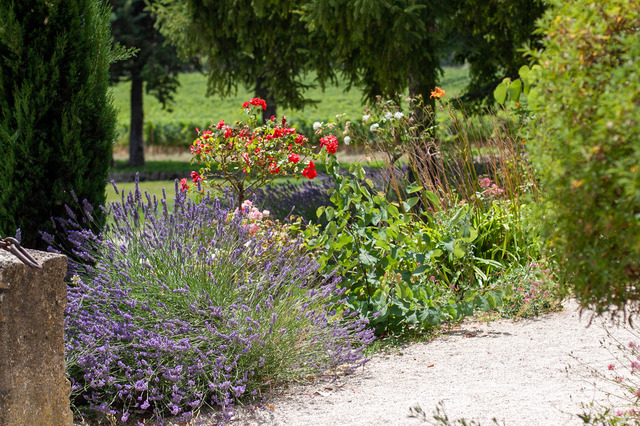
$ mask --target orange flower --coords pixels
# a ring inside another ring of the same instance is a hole
[[[430,98],[439,98],[445,95],[445,91],[436,86],[434,91],[431,92]]]

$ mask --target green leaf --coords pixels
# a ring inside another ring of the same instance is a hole
[[[352,242],[353,242],[353,237],[350,235],[346,234],[342,234],[335,243],[334,245],[334,249],[337,250],[341,249],[346,245]]]
[[[318,208],[316,212],[317,217],[320,218],[322,215],[325,209],[325,206],[322,206]]]
[[[417,276],[422,274],[429,269],[427,265],[420,265],[420,266],[416,268],[413,272],[413,276]]]
[[[507,95],[507,91],[509,86],[510,80],[509,78],[505,78],[495,89],[493,93],[494,97],[494,98],[498,104],[503,105],[505,103]]]
[[[520,79],[516,79],[518,80],[513,81],[509,87],[508,90],[508,95],[510,99],[514,102],[519,102],[519,99],[522,92],[522,82]]]
[[[377,258],[365,249],[360,249],[360,252],[358,258],[361,263],[368,266],[374,265],[378,262],[378,258]]]
[[[435,193],[428,191],[424,191],[423,193],[431,203],[433,203],[434,206],[439,206],[440,202],[439,198],[438,197]]]
[[[411,194],[422,190],[423,188],[423,187],[418,185],[414,183],[415,184],[408,185],[406,189],[407,194]]]

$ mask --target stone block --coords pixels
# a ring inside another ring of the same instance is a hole
[[[25,426],[73,425],[69,402],[70,386],[65,374],[64,337],[63,313],[67,303],[65,277],[67,264],[66,257],[61,255],[29,250],[30,254],[44,267],[40,270],[31,269],[6,250],[0,250],[0,425]]]

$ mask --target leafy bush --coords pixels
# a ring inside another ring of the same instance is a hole
[[[486,119],[492,142],[479,141],[459,126],[460,114],[444,115],[444,129],[459,129],[454,137],[465,145],[458,149],[450,148],[419,120],[428,120],[429,112],[417,102],[408,100],[413,112],[405,114],[392,102],[380,102],[378,111],[364,114],[364,125],[328,123],[317,132],[335,132],[382,150],[385,156],[387,176],[375,183],[361,165],[353,165],[349,177],[341,173],[337,160],[329,158],[326,169],[337,184],[331,194],[331,206],[318,208],[318,215],[329,223],[324,229],[309,227],[306,234],[308,247],[318,254],[323,273],[334,271],[343,276],[342,286],[346,287],[347,304],[369,320],[379,334],[402,332],[408,329],[433,327],[444,321],[454,321],[478,311],[486,312],[500,308],[508,302],[511,309],[519,309],[533,298],[523,295],[531,291],[513,291],[518,278],[527,279],[538,270],[523,272],[525,267],[542,256],[539,235],[535,227],[527,223],[533,218],[525,202],[531,202],[536,191],[533,173],[508,119],[491,115]],[[487,149],[495,159],[488,164],[492,178],[480,175],[474,168],[473,149]],[[420,184],[408,182],[406,168],[402,168],[402,156],[409,153],[410,165],[418,175]],[[434,96],[444,97],[443,90],[435,90]],[[425,155],[412,156],[420,149],[425,149]],[[522,309],[528,312],[540,311],[535,309]]]
[[[361,316],[368,319],[378,334],[402,332],[412,327],[427,328],[473,314],[476,309],[487,311],[500,307],[505,299],[512,301],[511,294],[498,278],[517,264],[526,261],[536,254],[536,236],[525,232],[517,221],[522,217],[499,211],[498,207],[485,214],[476,214],[476,210],[466,204],[453,210],[444,210],[432,216],[423,212],[423,219],[410,211],[419,199],[415,196],[397,202],[388,200],[388,195],[367,179],[361,166],[353,165],[352,176],[343,176],[338,170],[337,160],[329,159],[327,168],[337,184],[331,196],[332,206],[318,208],[318,216],[324,215],[328,223],[325,229],[310,226],[305,233],[308,248],[318,254],[322,272],[327,274],[336,273],[344,277],[340,285],[346,289],[347,306],[360,312]],[[414,195],[424,189],[413,185],[401,189],[400,193]],[[432,193],[429,197],[437,203],[437,197]],[[523,301],[514,299],[512,303],[520,305]]]
[[[192,202],[179,192],[176,184],[176,198],[171,210],[165,197],[159,200],[146,194],[144,199],[138,188],[107,208],[108,225],[99,237],[86,230],[92,211],[86,202],[84,218],[57,219],[58,229],[77,243],[76,257],[94,261],[94,266],[73,262],[75,275],[69,286],[65,323],[67,368],[72,384],[72,404],[76,410],[116,415],[124,423],[130,417],[161,417],[167,414],[188,416],[205,406],[221,407],[220,419],[228,419],[235,402],[258,399],[264,389],[282,381],[324,374],[341,366],[347,368],[364,363],[362,349],[372,338],[371,332],[364,329],[365,323],[352,318],[348,312],[335,313],[343,292],[336,289],[339,278],[317,276],[317,263],[303,254],[299,241],[274,238],[268,229],[254,235],[248,223],[250,212],[234,212],[217,200],[206,198],[199,203]]]
[[[554,0],[551,7],[539,23],[539,29],[544,35],[544,50],[534,55],[540,65],[534,69],[536,87],[531,89],[538,102],[535,138],[531,142],[531,151],[543,182],[547,200],[544,224],[545,233],[561,267],[563,281],[573,287],[575,295],[582,304],[603,312],[613,307],[623,308],[626,302],[640,300],[640,148],[640,104],[638,97],[640,90],[638,29],[640,25],[640,1],[608,0],[597,2],[583,0],[565,1]]]

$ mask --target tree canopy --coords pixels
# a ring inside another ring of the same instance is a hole
[[[161,30],[180,50],[185,55],[197,55],[203,58],[208,69],[208,94],[224,97],[236,92],[239,84],[254,90],[257,97],[266,99],[268,107],[265,117],[275,114],[276,105],[291,108],[301,108],[314,102],[304,97],[304,91],[309,86],[304,83],[305,73],[312,69],[319,69],[320,55],[323,40],[316,35],[308,32],[298,8],[300,1],[288,0],[190,0],[184,2],[176,0],[165,0],[152,8],[157,15]],[[319,81],[324,82],[328,76],[319,73]]]
[[[209,79],[208,94],[226,96],[234,92],[239,84],[255,89],[256,95],[286,107],[301,108],[313,102],[303,95],[308,85],[302,81],[306,73],[315,73],[318,83],[323,87],[340,75],[345,78],[349,88],[354,86],[362,90],[364,99],[370,103],[379,95],[392,96],[399,94],[421,95],[426,101],[439,79],[441,58],[450,58],[471,64],[471,90],[485,97],[491,95],[491,85],[516,72],[525,61],[518,50],[533,37],[533,23],[544,9],[543,0],[458,0],[454,1],[434,0],[206,0],[164,0],[154,6],[162,32],[183,54],[200,55],[208,65]]]

